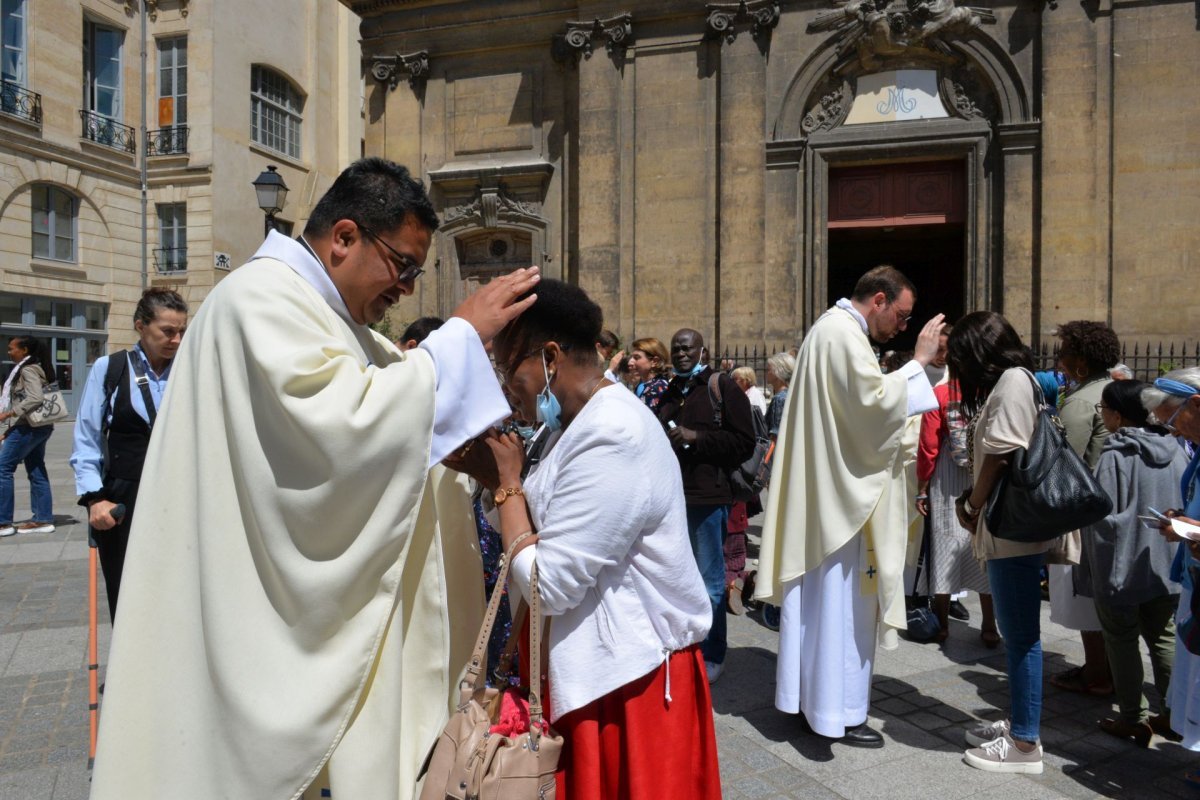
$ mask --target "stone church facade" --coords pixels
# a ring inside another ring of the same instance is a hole
[[[697,327],[717,347],[790,343],[869,265],[890,261],[908,272],[918,286],[917,318],[943,310],[952,318],[975,309],[1000,309],[1031,342],[1051,340],[1056,324],[1075,318],[1109,319],[1125,341],[1196,340],[1200,311],[1190,290],[1200,263],[1200,5],[1156,0],[1022,1],[968,7],[967,0],[751,0],[715,3],[680,0],[457,2],[450,0],[343,0],[359,16],[367,91],[365,151],[406,163],[428,183],[443,223],[418,293],[395,309],[397,323],[425,314],[447,314],[475,283],[528,262],[583,286],[604,308],[607,326],[624,336],[668,336],[680,326]]]

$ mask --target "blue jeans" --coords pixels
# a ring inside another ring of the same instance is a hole
[[[0,525],[14,522],[14,477],[17,466],[23,462],[30,482],[33,520],[37,522],[53,522],[53,506],[50,484],[44,462],[46,443],[53,431],[53,426],[35,427],[22,424],[13,427],[0,446]]]
[[[687,505],[687,518],[691,546],[712,605],[712,626],[701,648],[704,660],[711,663],[723,663],[727,650],[726,617],[724,605],[725,577],[724,541],[730,506],[726,505]]]
[[[1041,605],[1040,576],[1044,555],[1040,554],[997,559],[987,561],[988,577],[992,592],[996,618],[1005,643],[1010,694],[1011,737],[1029,742],[1038,741],[1042,700],[1042,682],[1043,658],[1040,637],[1040,617]]]

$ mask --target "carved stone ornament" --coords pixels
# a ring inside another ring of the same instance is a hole
[[[818,103],[806,113],[801,123],[801,127],[805,134],[810,134],[819,130],[829,130],[838,126],[844,119],[848,113],[852,98],[848,85],[844,83],[832,91],[823,95]]]
[[[496,229],[501,222],[511,224],[516,223],[543,222],[536,205],[521,200],[511,195],[504,183],[495,186],[477,187],[475,197],[471,202],[446,208],[443,217],[443,223],[447,226],[469,223],[484,229]]]
[[[411,54],[373,55],[369,57],[371,73],[375,80],[387,84],[390,90],[394,90],[402,76],[406,74],[410,86],[417,92],[423,87],[429,73],[429,53],[425,49]]]
[[[158,12],[161,0],[144,0],[150,21],[157,21]],[[181,16],[187,18],[189,11],[189,0],[179,0],[179,4]],[[126,6],[127,10],[132,11],[136,5],[135,0],[126,0]]]
[[[956,5],[955,0],[832,0],[837,9],[817,15],[807,28],[809,32],[832,31],[838,39],[837,52],[842,59],[834,70],[841,71],[857,60],[863,72],[876,72],[883,66],[882,57],[916,57],[934,55],[944,57],[953,55],[948,42],[965,37],[983,24],[995,24],[996,16],[987,8]]]
[[[983,113],[967,93],[966,89],[958,82],[952,83],[953,97],[953,106],[956,113],[961,117],[965,119],[979,119],[984,117]]]
[[[591,21],[567,21],[565,33],[555,36],[552,46],[552,54],[555,60],[561,63],[569,61],[578,62],[579,57],[590,58],[593,51],[593,39],[599,37],[604,38],[606,51],[611,55],[615,53],[622,53],[633,42],[632,21],[632,14],[624,13],[602,20],[598,18]]]
[[[710,37],[724,37],[727,43],[732,43],[736,36],[735,24],[740,20],[749,20],[751,24],[751,36],[756,40],[776,27],[780,18],[780,8],[777,0],[743,0],[737,3],[709,3],[705,7],[708,14],[706,23]]]

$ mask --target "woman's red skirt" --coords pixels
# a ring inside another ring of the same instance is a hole
[[[722,796],[711,702],[705,667],[698,645],[673,653],[665,665],[558,719],[553,726],[565,739],[557,776],[557,800],[628,800],[674,798],[717,800]],[[670,704],[665,699],[667,669],[670,673]]]

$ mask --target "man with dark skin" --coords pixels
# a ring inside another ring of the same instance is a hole
[[[744,392],[724,373],[715,373],[707,364],[708,355],[702,335],[697,330],[684,328],[676,332],[671,340],[670,351],[674,376],[659,405],[658,414],[680,462],[692,548],[713,605],[713,626],[702,647],[710,684],[721,675],[726,648],[724,538],[730,507],[734,500],[727,473],[752,455],[755,443],[750,404]]]

